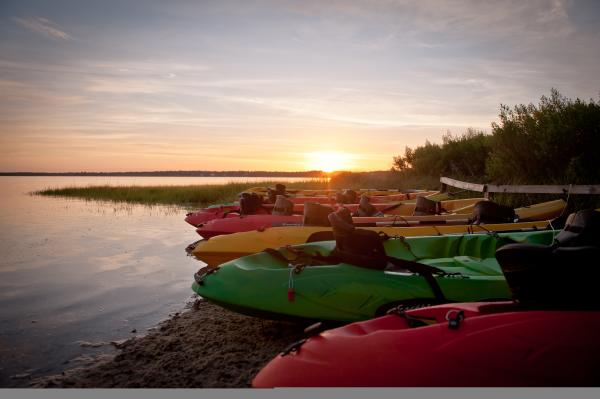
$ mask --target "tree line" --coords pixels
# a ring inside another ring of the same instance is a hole
[[[517,105],[512,107],[501,105],[498,123],[492,123],[492,133],[488,134],[474,129],[469,129],[461,135],[454,136],[450,133],[444,135],[442,144],[433,144],[429,142],[415,148],[406,147],[404,154],[394,157],[392,169],[407,178],[447,176],[473,182],[503,184],[600,184],[600,103],[595,101],[573,100],[562,96],[556,89],[552,89],[550,95],[541,97],[539,104]]]

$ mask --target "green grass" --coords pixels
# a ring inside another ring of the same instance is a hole
[[[69,197],[90,200],[108,201],[113,202],[152,205],[160,204],[169,205],[178,205],[191,208],[221,203],[231,202],[237,199],[239,193],[249,188],[265,186],[272,187],[278,183],[284,184],[289,188],[297,188],[320,189],[327,188],[327,182],[313,180],[286,182],[265,181],[246,183],[230,183],[218,185],[158,186],[97,186],[79,187],[49,188],[31,193],[35,195]]]
[[[31,193],[35,195],[54,196],[75,198],[93,201],[108,201],[116,203],[122,203],[152,205],[171,205],[182,206],[190,209],[216,204],[231,202],[238,199],[238,194],[251,187],[273,187],[278,183],[285,184],[288,189],[333,189],[337,190],[346,189],[372,188],[377,189],[408,189],[412,188],[427,189],[435,189],[439,187],[439,179],[427,178],[410,178],[394,172],[386,171],[382,172],[362,172],[358,173],[346,172],[333,174],[329,182],[317,179],[290,182],[270,180],[246,183],[234,182],[223,184],[176,186],[100,186],[49,188]]]

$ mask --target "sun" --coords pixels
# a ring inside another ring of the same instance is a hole
[[[351,163],[350,155],[344,152],[332,151],[320,151],[316,152],[311,152],[306,154],[307,161],[307,167],[311,170],[320,170],[327,173],[330,173],[334,171],[347,170],[352,166]]]

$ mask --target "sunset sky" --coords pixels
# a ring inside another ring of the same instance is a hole
[[[523,0],[507,1],[265,1],[60,1],[1,0],[0,11],[0,171],[282,170],[293,171],[320,168],[362,170],[390,169],[393,156],[426,141],[439,142],[446,131],[458,134],[470,127],[490,131],[490,123],[496,120],[500,104],[535,103],[553,87],[569,98],[598,99],[600,91],[600,1]]]

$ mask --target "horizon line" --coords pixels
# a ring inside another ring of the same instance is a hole
[[[338,173],[384,172],[389,170],[359,171],[340,170],[329,172],[325,172],[321,170],[297,171],[241,170],[158,170],[154,171],[125,171],[121,172],[117,171],[102,172],[98,171],[83,171],[75,172],[71,171],[55,172],[27,171],[18,171],[8,172],[0,171],[0,176],[11,176],[26,175],[33,176],[56,175],[149,175],[154,174],[169,175],[190,175],[197,174],[202,177],[208,177],[211,175],[217,175],[234,174],[243,176],[244,175],[252,174],[256,175],[261,174],[294,175],[330,175]]]

